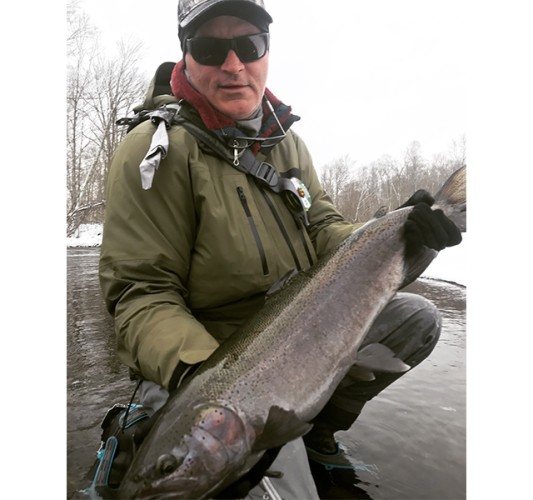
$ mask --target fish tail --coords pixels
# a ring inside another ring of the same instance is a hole
[[[435,196],[435,203],[434,207],[442,209],[446,216],[450,218],[462,232],[466,232],[466,167],[462,167],[455,171],[444,184]]]

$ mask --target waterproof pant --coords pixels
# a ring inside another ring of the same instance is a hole
[[[440,314],[432,303],[418,295],[400,292],[396,294],[376,319],[363,342],[361,348],[371,343],[382,343],[391,349],[404,362],[412,367],[423,361],[433,350],[440,336],[441,326]],[[349,372],[341,382],[325,407],[315,419],[315,423],[324,422],[335,431],[348,429],[361,412],[365,404],[405,373],[393,374],[375,373],[375,380],[368,382],[360,380]],[[285,445],[269,469],[283,472],[283,477],[270,480],[276,490],[285,500],[319,499],[310,470],[302,437]],[[148,412],[156,412],[168,400],[168,392],[153,382],[145,381],[139,387],[139,399]],[[264,491],[260,485],[251,491],[248,498],[263,498]]]
[[[396,294],[376,319],[363,342],[361,348],[371,343],[381,343],[389,348],[405,363],[413,368],[427,358],[434,348],[439,338],[441,330],[441,316],[435,306],[425,298],[414,294],[401,292]],[[376,380],[368,381],[358,380],[355,369],[343,379],[326,405],[319,415],[315,418],[314,423],[327,422],[334,431],[347,430],[353,423],[362,410],[364,405],[405,373],[374,373]]]

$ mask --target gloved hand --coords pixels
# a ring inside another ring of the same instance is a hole
[[[413,207],[404,226],[404,235],[406,243],[406,248],[405,253],[407,257],[414,255],[424,246],[440,251],[445,248],[459,244],[462,240],[462,236],[460,231],[457,227],[440,209],[432,210],[429,203],[422,202],[417,202]],[[416,196],[416,192],[410,199]]]
[[[398,209],[413,206],[419,203],[425,203],[431,207],[435,201],[433,197],[427,190],[419,189],[404,203],[397,208]]]
[[[113,494],[113,490],[118,488],[132,461],[134,456],[156,419],[157,412],[150,418],[140,405],[132,405],[127,412],[126,425],[124,421],[127,406],[122,404],[115,404],[107,413],[102,423],[102,445],[95,463],[89,472],[88,477],[93,483],[96,489],[104,499]],[[187,380],[191,377],[200,364],[190,365],[180,361],[174,372],[169,385],[169,392],[174,392]]]
[[[245,497],[251,489],[253,489],[262,479],[269,468],[276,458],[281,448],[280,446],[266,451],[257,464],[238,480],[230,485],[225,489],[214,497],[216,499],[241,499]]]
[[[132,460],[134,455],[155,421],[143,410],[141,405],[132,405],[127,414],[126,422],[124,424],[124,418],[126,414],[126,405],[117,404],[109,410],[102,424],[102,440],[103,446],[93,467],[89,473],[89,477],[93,482],[97,491],[106,499],[109,490],[117,489]]]
[[[155,421],[153,418],[146,418],[127,429],[118,431],[117,436],[118,444],[117,453],[110,469],[108,480],[109,486],[117,489],[133,459],[133,457]]]

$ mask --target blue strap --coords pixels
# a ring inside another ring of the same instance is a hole
[[[105,448],[98,453],[98,458],[100,462],[93,480],[93,484],[95,488],[104,487],[108,487],[108,478],[118,445],[118,441],[115,436],[111,436],[106,440]]]

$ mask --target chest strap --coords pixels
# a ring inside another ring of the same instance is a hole
[[[280,176],[271,164],[257,159],[249,148],[241,148],[237,139],[233,148],[224,145],[219,138],[209,131],[195,124],[182,114],[184,109],[180,103],[163,105],[155,111],[144,111],[131,118],[122,118],[116,124],[128,126],[128,132],[141,122],[150,119],[157,128],[148,151],[140,166],[142,185],[143,189],[150,189],[156,171],[159,166],[161,160],[165,158],[169,145],[167,129],[173,124],[179,124],[195,137],[199,144],[209,151],[227,162],[236,169],[252,177],[259,185],[269,189],[282,197],[285,203],[297,221],[301,221],[305,226],[309,225],[307,212],[311,205],[311,197],[306,187],[297,174],[298,169],[291,169],[288,174],[294,174],[290,177]]]
[[[243,148],[239,153],[239,143],[236,139],[233,153],[230,147],[225,146],[214,134],[196,125],[189,120],[181,116],[178,109],[174,121],[181,125],[196,138],[198,142],[210,151],[226,161],[237,170],[251,176],[261,186],[265,187],[282,196],[287,206],[297,221],[301,221],[305,226],[309,225],[307,212],[311,205],[311,197],[305,185],[296,174],[298,170],[293,168],[289,171],[293,176],[289,178],[279,175],[274,167],[267,162],[258,160],[249,148]]]

